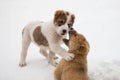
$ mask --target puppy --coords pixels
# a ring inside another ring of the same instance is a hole
[[[64,59],[68,61],[73,59],[74,58],[74,54],[71,54],[64,49],[60,46],[63,41],[64,40],[62,39],[66,37],[66,35],[72,27],[74,22],[75,17],[74,14],[71,13],[67,11],[61,10],[57,10],[54,15],[54,19],[51,21],[46,22],[42,22],[36,21],[37,22],[32,22],[25,26],[22,32],[22,47],[21,56],[20,60],[19,65],[20,66],[22,67],[26,65],[26,59],[28,48],[31,42],[35,43],[39,48],[40,46],[40,53],[48,59],[48,62],[55,66],[56,64],[55,59],[54,61],[55,55],[55,53],[59,55],[64,58]]]
[[[65,61],[63,58],[58,65],[57,65],[55,70],[54,75],[55,80],[89,80],[88,74],[87,71],[87,55],[89,51],[89,44],[88,42],[83,35],[79,34],[74,30],[73,30],[69,32],[70,38],[70,40],[64,39],[65,44],[68,45],[69,49],[68,53],[69,52],[70,53],[74,53],[75,57],[74,59],[70,61]]]

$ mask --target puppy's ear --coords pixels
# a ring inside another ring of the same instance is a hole
[[[61,10],[57,10],[54,15],[54,24],[59,25],[62,25],[66,22],[67,18],[65,11]],[[61,23],[62,23],[63,24],[61,24]]]
[[[69,40],[64,38],[63,41],[67,47],[69,44]]]
[[[73,13],[71,16],[72,27],[75,21],[75,15]]]
[[[75,15],[73,13],[71,17],[74,22],[75,19]]]

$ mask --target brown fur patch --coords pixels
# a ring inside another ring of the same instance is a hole
[[[60,26],[64,24],[65,24],[66,20],[67,20],[67,16],[65,12],[66,11],[61,10],[57,10],[55,13],[54,20],[55,25]]]
[[[41,45],[48,46],[48,42],[41,32],[41,27],[39,26],[37,27],[36,28],[33,33],[33,37],[35,42],[39,45]]]
[[[70,14],[67,10],[66,12],[67,16]]]

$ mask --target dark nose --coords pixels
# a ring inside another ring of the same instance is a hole
[[[64,29],[63,32],[64,33],[66,33],[68,31]]]
[[[74,30],[70,30],[69,32],[69,36],[71,36],[77,32]]]
[[[72,28],[70,28],[70,30],[75,30]]]

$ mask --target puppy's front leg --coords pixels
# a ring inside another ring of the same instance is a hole
[[[68,61],[73,60],[74,56],[74,54],[68,52],[58,44],[49,44],[50,46],[51,51],[53,51],[53,52],[58,54],[63,58]]]
[[[48,62],[54,66],[58,65],[57,64],[57,63],[55,58],[57,58],[53,52],[51,51],[50,50],[48,58]]]

